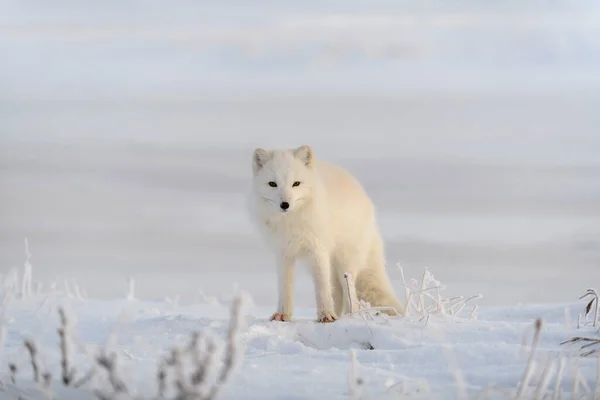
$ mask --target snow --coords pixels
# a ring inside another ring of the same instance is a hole
[[[577,297],[600,282],[600,117],[600,7],[596,1],[399,1],[393,0],[284,3],[268,1],[178,1],[177,6],[158,1],[29,3],[3,0],[0,21],[0,265],[4,294],[25,292],[31,296],[3,299],[4,336],[0,375],[8,391],[33,390],[24,337],[39,342],[43,364],[58,374],[58,306],[65,305],[75,320],[77,374],[83,374],[90,362],[82,345],[94,351],[109,341],[119,355],[119,369],[132,390],[144,395],[156,394],[156,363],[173,345],[187,342],[191,331],[209,329],[224,342],[232,293],[248,293],[240,336],[244,358],[222,395],[226,398],[348,398],[352,348],[356,352],[357,372],[369,394],[383,395],[387,387],[429,390],[439,398],[454,398],[459,370],[470,393],[492,384],[514,392],[526,368],[528,350],[521,347],[538,317],[543,319],[532,388],[547,364],[546,354],[568,350],[561,342],[575,336],[598,337],[597,328],[576,325],[587,303]],[[395,263],[402,265],[405,277],[421,280],[425,266],[446,286],[443,297],[484,295],[470,300],[458,317],[440,314],[437,303],[426,318],[416,311],[406,318],[365,322],[358,314],[330,325],[314,325],[314,296],[309,276],[303,267],[297,272],[295,323],[268,322],[276,300],[272,258],[245,216],[244,197],[250,178],[250,153],[256,147],[296,146],[307,143],[319,157],[341,163],[361,180],[376,205],[393,284],[403,299],[402,276]],[[593,389],[597,371],[594,359],[575,357],[581,376]],[[18,389],[9,385],[8,362],[18,362]],[[561,386],[571,391],[569,362]],[[85,396],[56,386],[64,398]],[[23,254],[24,238],[28,238],[30,257]],[[557,365],[548,387],[554,388]]]
[[[69,321],[68,337],[74,345],[70,362],[76,366],[75,381],[80,380],[93,364],[92,360],[103,350],[117,355],[117,375],[126,384],[129,395],[152,399],[158,392],[157,373],[161,360],[165,359],[173,346],[185,346],[194,331],[215,337],[219,351],[223,351],[228,329],[231,300],[240,297],[243,303],[238,334],[241,356],[230,382],[222,391],[222,398],[304,399],[317,398],[348,399],[351,350],[356,358],[356,375],[362,380],[361,393],[375,399],[403,394],[425,398],[452,398],[463,390],[472,396],[489,387],[495,388],[495,398],[514,394],[524,375],[536,319],[542,318],[541,337],[533,357],[535,363],[531,381],[525,393],[530,396],[540,383],[543,371],[553,366],[548,387],[570,393],[575,370],[582,386],[577,388],[579,393],[593,393],[598,365],[594,357],[579,358],[575,347],[561,346],[561,342],[576,336],[593,336],[597,330],[589,318],[582,318],[584,302],[547,305],[526,305],[511,307],[477,307],[473,297],[459,311],[457,299],[445,299],[443,286],[426,271],[424,282],[416,280],[407,286],[413,300],[410,314],[402,318],[377,315],[375,311],[349,315],[332,324],[316,324],[314,308],[299,308],[291,323],[268,321],[273,308],[255,305],[247,293],[237,292],[218,298],[208,298],[189,305],[182,305],[172,298],[154,302],[137,300],[131,290],[122,299],[108,300],[87,299],[61,289],[24,297],[14,296],[10,283],[20,279],[15,272],[4,280],[3,320],[6,331],[1,360],[17,365],[16,386],[8,382],[8,373],[3,379],[6,386],[3,393],[27,393],[30,398],[44,398],[31,384],[31,364],[23,344],[24,339],[32,340],[40,351],[41,372],[50,371],[57,378],[61,356],[56,329],[59,325],[58,309],[64,309]],[[100,372],[79,389],[65,388],[55,381],[52,390],[65,398],[93,398],[93,390],[107,390],[107,381]],[[418,312],[419,292],[432,295],[423,299],[427,312]],[[560,375],[556,373],[560,359],[570,370]],[[440,288],[442,303],[437,301],[432,288]],[[567,362],[571,348],[572,363]],[[439,305],[446,311],[440,314]]]

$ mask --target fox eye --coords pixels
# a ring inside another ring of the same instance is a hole
[[[272,181],[268,182],[269,186],[273,187],[277,187],[277,186],[276,182]]]
[[[292,186],[295,187],[299,186],[301,182],[297,181],[295,181]]]

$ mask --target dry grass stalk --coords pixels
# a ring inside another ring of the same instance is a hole
[[[399,268],[401,276],[402,282],[402,286],[404,287],[405,291],[406,302],[405,309],[405,316],[408,316],[411,308],[411,298],[410,289],[406,282],[403,269],[398,263],[397,267]]]
[[[167,372],[166,368],[167,366],[165,361],[164,361],[159,364],[159,367],[157,372],[158,394],[158,399],[164,399],[166,393],[167,383],[166,378],[167,380]]]
[[[222,389],[230,377],[234,367],[239,358],[238,345],[238,337],[241,320],[242,299],[240,297],[236,297],[232,303],[231,314],[227,339],[225,358],[220,372],[218,376],[217,381],[213,386],[205,400],[211,400],[216,399]]]
[[[558,400],[559,396],[560,394],[561,396],[561,389],[560,385],[562,381],[564,373],[565,367],[566,369],[565,362],[565,358],[561,355],[560,354],[559,359],[558,368],[555,380],[554,393],[553,399]]]
[[[537,386],[533,397],[537,400],[542,400],[545,396],[549,385],[555,370],[555,363],[552,359],[552,355],[550,353],[545,364],[546,366],[544,369],[540,378],[540,381]]]
[[[596,387],[594,390],[594,395],[598,398],[600,398],[600,354],[599,352],[596,356]]]
[[[535,355],[540,338],[542,326],[542,321],[539,317],[534,324],[534,330],[531,348],[526,366],[522,377],[521,382],[517,390],[516,399],[521,398],[524,393],[526,388],[528,385],[532,375],[534,366],[534,361]]]
[[[43,382],[43,386],[45,390],[49,390],[51,386],[52,380],[52,373],[50,372],[45,372],[42,376]]]
[[[456,317],[469,302],[482,298],[483,296],[479,294],[468,297],[459,296],[446,299],[441,297],[441,290],[445,289],[445,286],[435,279],[432,273],[426,268],[422,276],[421,282],[413,281],[412,289],[406,283],[402,267],[398,266],[401,274],[402,280],[406,295],[406,303],[404,315],[406,316],[410,315],[412,310],[415,314],[420,314],[422,319],[426,319],[428,315],[433,313],[446,314],[446,313]],[[474,317],[475,308],[470,312],[470,318]],[[414,297],[418,297],[418,301],[415,305]],[[432,290],[435,294],[431,294]]]
[[[16,364],[13,363],[9,363],[9,370],[11,374],[11,382],[14,384],[16,384],[16,375],[18,371]]]
[[[119,376],[117,372],[116,365],[117,357],[115,353],[107,354],[103,353],[96,358],[97,364],[107,372],[109,382],[114,393],[128,393],[127,387],[125,383]]]
[[[75,374],[75,367],[71,365],[72,348],[71,346],[69,334],[70,323],[67,315],[62,307],[58,310],[60,318],[60,326],[57,330],[60,340],[61,362],[61,375],[62,381],[65,386],[69,386],[73,381]]]
[[[398,264],[406,297],[406,304],[403,316],[409,316],[412,312],[420,315],[421,320],[426,319],[431,313],[448,314],[456,317],[469,302],[482,298],[483,296],[479,294],[468,297],[459,296],[445,299],[441,297],[441,290],[445,289],[445,286],[438,282],[426,267],[423,273],[421,281],[413,280],[412,286],[407,285],[403,269]],[[348,315],[359,314],[364,317],[363,313],[370,311],[392,311],[397,315],[401,314],[393,307],[365,307],[360,305],[360,299],[353,301],[352,311]],[[351,275],[346,272],[345,276],[347,288],[350,295],[355,292],[352,291],[352,282]],[[474,305],[469,314],[470,319],[475,317],[478,305]],[[415,304],[415,297],[418,299]]]
[[[215,340],[209,336],[205,336],[200,333],[194,333],[187,347],[183,349],[174,348],[171,352],[170,358],[160,363],[156,377],[158,382],[158,399],[164,399],[167,390],[168,368],[174,369],[175,375],[173,383],[176,393],[174,400],[213,400],[217,398],[231,377],[240,356],[239,345],[239,332],[242,315],[242,299],[238,297],[232,301],[231,314],[226,343],[221,367],[216,372],[214,382],[209,382],[210,373],[217,365],[217,346]],[[112,400],[124,396],[130,399],[128,387],[125,382],[120,376],[117,369],[117,353],[106,354],[104,351],[94,359],[95,365],[79,380],[75,382],[75,369],[72,362],[72,345],[70,339],[70,321],[63,308],[59,308],[60,326],[57,330],[60,337],[60,353],[61,383],[65,386],[80,387],[90,381],[97,372],[98,368],[105,371],[110,385],[110,391],[94,390],[95,397],[102,400]],[[52,374],[48,372],[41,374],[37,347],[34,342],[27,340],[24,344],[29,354],[33,371],[34,381],[38,384],[42,379],[42,387],[48,395],[52,380]],[[188,377],[185,372],[183,360],[184,356],[189,356],[194,367]],[[9,363],[12,384],[16,384],[16,378],[18,370],[16,363]]]
[[[71,385],[75,388],[78,388],[84,385],[90,381],[95,375],[97,371],[95,364],[84,376],[75,382]]]
[[[185,376],[183,366],[183,361],[181,355],[180,350],[174,347],[171,351],[171,357],[166,363],[174,369],[175,375],[175,379],[174,383],[177,390],[180,395],[176,398],[186,398],[189,394],[189,390],[187,387],[185,380]]]
[[[215,382],[209,382],[209,377],[218,364],[217,355],[217,346],[215,341],[212,337],[196,332],[192,334],[189,343],[183,348],[173,348],[168,358],[159,364],[156,377],[157,381],[159,399],[166,398],[168,370],[172,369],[174,377],[172,383],[176,393],[174,399],[179,400],[213,400],[217,398],[229,380],[240,356],[238,343],[242,312],[242,299],[238,297],[233,300],[229,325],[221,368],[215,372]],[[186,373],[185,359],[191,360],[192,367],[190,373]]]
[[[348,302],[348,309],[350,314],[354,313],[358,308],[358,302],[353,277],[351,273],[345,273],[344,276],[346,283],[346,293],[348,294],[347,298]]]
[[[21,297],[23,298],[30,297],[32,293],[32,266],[30,263],[31,253],[29,252],[28,239],[26,238],[24,239],[26,262],[25,260],[22,279],[21,292]]]
[[[193,361],[196,366],[196,368],[191,377],[192,384],[196,386],[202,384],[206,380],[208,371],[207,367],[213,363],[216,352],[216,345],[214,341],[211,337],[207,337],[201,342],[201,336],[197,333],[194,338],[195,340],[193,352]],[[200,351],[199,346],[203,342],[205,347],[204,351]]]
[[[135,280],[131,276],[128,280],[128,288],[129,288],[126,299],[127,298],[129,300],[135,300]]]
[[[600,339],[596,338],[582,337],[574,337],[570,339],[562,342],[559,345],[581,343],[585,343],[579,349],[583,351],[580,356],[586,357],[596,353],[600,354]],[[598,346],[597,348],[593,348],[594,346]]]
[[[35,344],[30,340],[24,340],[24,344],[30,356],[30,360],[32,367],[34,382],[38,383],[40,378],[39,365],[37,357],[37,348]]]

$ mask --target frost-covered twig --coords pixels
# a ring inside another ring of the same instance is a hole
[[[351,273],[345,273],[344,276],[346,282],[346,286],[348,298],[349,313],[354,313],[356,310],[358,302],[353,277]]]
[[[96,359],[96,361],[100,367],[102,367],[107,373],[109,382],[113,391],[116,393],[128,393],[127,387],[125,383],[119,376],[117,372],[116,367],[117,355],[114,353],[109,354],[101,353]]]
[[[192,375],[191,378],[192,385],[199,386],[205,382],[208,370],[207,371],[207,366],[212,365],[216,351],[216,346],[214,340],[210,337],[206,337],[203,341],[206,350],[202,353],[198,347],[200,345],[202,337],[198,334],[195,334],[192,341],[195,342],[193,350],[193,360],[196,366],[195,370]]]
[[[458,315],[463,308],[469,301],[474,300],[481,299],[483,296],[480,294],[476,294],[478,295],[474,295],[467,298],[460,297],[457,302],[448,307],[452,308],[451,309],[451,315]]]
[[[179,394],[176,399],[185,399],[191,395],[187,386],[184,372],[184,368],[181,351],[177,348],[173,348],[171,351],[171,355],[167,363],[174,369],[175,375],[174,384],[176,389]]]
[[[229,380],[236,366],[240,356],[239,343],[239,332],[242,316],[242,298],[236,296],[232,303],[229,326],[221,368],[217,371],[214,383],[208,381],[212,370],[218,366],[217,353],[217,346],[214,339],[208,335],[196,332],[192,334],[189,344],[183,348],[172,348],[169,357],[159,364],[156,377],[157,381],[159,399],[164,399],[167,391],[168,381],[168,369],[173,370],[174,380],[171,382],[176,391],[175,400],[213,400],[217,398]],[[191,359],[191,373],[186,373],[186,358]]]
[[[398,263],[397,267],[399,268],[401,276],[402,282],[402,284],[405,290],[406,303],[405,310],[405,316],[408,316],[409,314],[411,303],[411,297],[410,290],[406,282],[403,269]]]
[[[468,297],[459,296],[448,298],[442,298],[441,291],[445,288],[433,275],[426,267],[423,273],[421,282],[413,280],[413,286],[407,286],[402,267],[398,266],[400,270],[404,289],[406,294],[405,316],[410,315],[411,311],[416,314],[420,314],[421,319],[425,319],[428,315],[433,313],[444,314],[448,313],[453,316],[457,316],[468,303],[482,298],[483,296],[479,294]],[[476,308],[473,308],[469,316],[473,318],[475,314]],[[419,297],[417,304],[413,301],[415,297]]]
[[[586,350],[581,354],[583,357],[598,353],[600,354],[600,339],[595,338],[583,337],[574,337],[568,340],[567,340],[560,343],[561,345],[566,344],[585,343],[579,348],[582,350]],[[594,346],[598,346],[597,348]]]
[[[422,316],[426,316],[427,312],[425,308],[424,299],[424,294],[426,282],[426,278],[429,276],[429,272],[427,268],[425,268],[422,279],[421,284],[421,289],[419,292],[419,294],[418,311],[422,312]]]
[[[222,360],[217,359],[217,344],[213,338],[202,333],[194,333],[191,337],[189,345],[183,349],[173,348],[170,359],[159,364],[157,376],[158,384],[158,399],[164,399],[167,393],[168,379],[167,368],[175,369],[173,384],[176,392],[174,400],[215,400],[229,381],[241,355],[239,347],[239,332],[242,320],[242,297],[236,297],[232,303],[230,321]],[[127,382],[118,374],[116,353],[108,353],[103,349],[94,360],[94,365],[83,377],[76,381],[72,355],[73,347],[71,339],[71,319],[63,308],[59,308],[60,324],[57,330],[59,335],[61,382],[64,386],[80,387],[91,381],[100,369],[106,372],[110,389],[106,391],[102,390],[93,390],[97,399],[112,400],[119,398],[130,398]],[[38,348],[33,341],[28,340],[23,343],[29,353],[33,374],[33,380],[37,383],[42,383],[42,389],[50,396],[52,374],[48,372],[42,373],[38,356]],[[8,363],[12,383],[16,385],[18,368],[16,363]],[[190,356],[192,368],[189,374],[185,372],[183,360],[184,356]]]
[[[72,364],[71,355],[72,357],[71,349],[72,351],[69,333],[70,323],[65,311],[62,307],[59,308],[60,326],[57,330],[60,338],[61,364],[61,375],[62,381],[65,386],[69,386],[75,375],[75,368]]]

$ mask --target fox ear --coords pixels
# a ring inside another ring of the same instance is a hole
[[[314,164],[314,155],[313,151],[311,147],[307,145],[304,145],[299,147],[293,151],[294,157],[302,161],[308,168],[312,168]]]
[[[261,148],[258,148],[254,150],[253,157],[253,172],[256,174],[264,165],[269,159],[270,157],[269,152]]]

